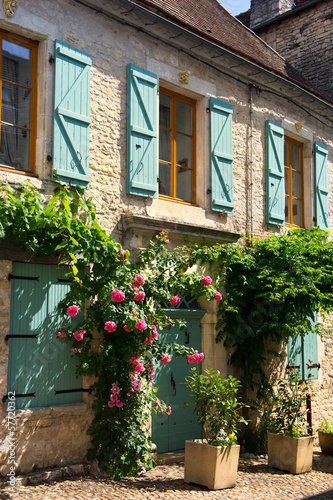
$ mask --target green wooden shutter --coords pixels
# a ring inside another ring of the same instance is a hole
[[[303,336],[303,339],[301,335],[289,339],[288,344],[288,366],[297,368],[300,373],[303,380],[308,380],[311,373],[311,379],[318,379],[318,366],[314,368],[309,369],[309,366],[314,365],[318,365],[317,340],[317,333],[310,332]],[[314,327],[316,323],[316,315],[310,320]],[[309,363],[310,360],[313,363]]]
[[[233,212],[234,207],[233,192],[233,165],[232,142],[232,109],[231,105],[211,97],[210,104],[211,138],[211,165],[212,197],[212,210],[222,212],[224,211],[229,213]]]
[[[267,222],[273,224],[284,225],[285,221],[285,214],[284,210],[285,200],[284,173],[284,131],[283,127],[270,121],[266,121],[266,151],[267,191]]]
[[[316,226],[321,229],[325,230],[329,230],[328,217],[329,213],[328,208],[328,189],[327,166],[327,160],[328,152],[326,146],[323,145],[316,142],[315,145],[315,158],[316,180]]]
[[[57,306],[59,302],[69,290],[69,283],[64,281],[66,269],[53,266],[21,263],[13,263],[11,286],[10,335],[30,335],[26,338],[14,337],[9,337],[9,353],[7,391],[19,394],[35,393],[35,397],[17,397],[16,402],[16,409],[56,405],[80,402],[82,398],[82,392],[56,394],[55,391],[78,389],[82,387],[82,377],[76,377],[77,359],[70,356],[70,346],[66,342],[56,337],[57,328],[63,325],[63,321],[58,317]],[[68,319],[69,324],[74,320]]]
[[[89,180],[89,136],[90,114],[90,75],[91,59],[89,55],[59,41],[55,43],[55,73],[54,106],[53,153],[54,180],[59,180],[74,185],[87,187]]]
[[[157,154],[157,76],[150,72],[129,63],[128,68],[128,130],[127,153],[127,192],[130,194],[156,198],[157,196],[157,165],[158,161]]]

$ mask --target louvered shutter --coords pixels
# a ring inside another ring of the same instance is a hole
[[[285,200],[284,173],[284,131],[283,127],[270,121],[266,121],[266,151],[267,191],[267,222],[273,224],[284,225],[285,221],[285,214],[284,210]]]
[[[288,365],[291,367],[295,367],[300,373],[303,380],[312,379],[318,379],[318,366],[310,369],[309,366],[314,365],[318,365],[317,340],[317,334],[315,333],[309,332],[302,338],[301,334],[289,339],[288,344]],[[310,320],[314,327],[316,323],[316,315]]]
[[[18,263],[13,263],[11,290],[10,330],[7,391],[22,395],[16,398],[16,409],[39,407],[80,402],[82,398],[82,392],[73,392],[56,394],[56,391],[70,390],[82,388],[82,376],[76,377],[77,358],[70,355],[70,346],[65,340],[56,338],[57,328],[64,325],[64,321],[59,315],[57,309],[58,304],[69,290],[70,284],[66,281],[65,276],[67,269],[49,265]],[[68,319],[68,325],[73,325],[74,319]],[[31,393],[35,396],[23,396]]]
[[[59,41],[56,41],[55,50],[55,74],[54,107],[53,150],[53,158],[54,180],[59,180],[69,184],[87,187],[89,180],[89,137],[90,115],[90,75],[91,59],[89,55]]]
[[[128,70],[128,130],[127,153],[127,192],[130,194],[156,198],[157,196],[157,165],[158,161],[157,154],[157,76],[150,72],[129,63]]]
[[[212,197],[212,210],[216,211],[229,213],[233,212],[234,207],[233,192],[233,164],[232,141],[232,109],[231,105],[211,97],[210,104],[211,134],[211,165]]]
[[[327,166],[327,160],[328,152],[326,146],[323,145],[316,142],[315,145],[315,158],[316,180],[316,226],[323,230],[329,230],[328,217],[329,214],[328,209],[328,189]]]

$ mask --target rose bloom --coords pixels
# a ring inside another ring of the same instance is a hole
[[[131,282],[132,286],[135,287],[143,286],[145,282],[145,278],[143,274],[138,274]]]
[[[78,314],[79,310],[79,309],[76,305],[72,305],[67,308],[67,313],[70,317],[74,317]]]
[[[202,353],[195,353],[194,355],[190,355],[187,357],[188,363],[199,363],[203,360],[204,356],[204,354]]]
[[[124,257],[125,250],[121,249],[120,252],[120,256],[123,262],[126,260]]]
[[[134,298],[135,301],[142,301],[145,297],[145,293],[144,291],[140,291]]]
[[[139,322],[135,324],[135,327],[139,330],[143,331],[147,329],[147,325],[144,319],[140,319],[140,321]]]
[[[165,365],[167,365],[171,360],[171,356],[168,354],[163,354],[161,359],[159,360]]]
[[[127,332],[129,333],[130,331],[128,325],[124,325],[123,329]]]
[[[219,301],[222,300],[222,296],[221,293],[216,291],[215,294],[215,300]]]
[[[162,410],[162,414],[165,415],[170,415],[171,413],[171,406],[168,406],[163,412]]]
[[[160,406],[160,401],[157,399],[154,405],[155,409],[156,408]]]
[[[111,296],[113,301],[118,302],[122,302],[125,298],[125,293],[119,290],[114,290],[116,291],[112,291]]]
[[[203,284],[206,285],[210,285],[212,282],[212,278],[209,276],[205,276],[207,277],[203,277],[202,280]]]
[[[123,406],[125,404],[119,400],[116,402],[116,406],[119,408]]]
[[[115,322],[111,321],[109,321],[105,322],[105,324],[104,329],[109,332],[110,332],[110,333],[115,331],[117,327],[117,324]]]
[[[74,332],[73,337],[74,335],[74,337],[77,341],[81,341],[82,340],[85,333],[84,329],[79,332]]]
[[[138,363],[135,367],[135,372],[139,373],[143,373],[145,370],[145,368],[142,363]]]
[[[181,298],[177,295],[172,297],[171,297],[170,301],[170,305],[173,306],[177,306],[181,300]]]

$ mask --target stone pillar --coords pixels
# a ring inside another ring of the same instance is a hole
[[[294,0],[251,0],[250,25],[251,28],[256,25],[260,24],[273,18],[293,8],[295,4]]]

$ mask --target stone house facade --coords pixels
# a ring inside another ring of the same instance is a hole
[[[191,1],[133,0],[67,0],[35,2],[19,0],[8,11],[6,0],[0,10],[0,31],[2,46],[2,95],[0,165],[0,179],[16,187],[28,181],[47,198],[52,192],[57,178],[87,187],[96,207],[99,224],[133,253],[160,229],[168,229],[173,246],[187,241],[199,243],[236,242],[247,232],[262,237],[281,233],[289,227],[331,227],[333,222],[329,209],[333,202],[332,152],[333,101],[311,85],[292,66],[224,9],[216,0]],[[83,462],[89,442],[85,432],[91,418],[91,398],[86,390],[90,381],[74,379],[75,369],[68,360],[68,353],[60,349],[55,334],[54,308],[67,286],[55,259],[37,259],[5,241],[0,241],[0,383],[2,399],[0,410],[0,472],[7,474],[11,440],[8,430],[9,393],[16,391],[16,457],[18,471]],[[198,332],[200,349],[205,353],[204,366],[228,372],[228,353],[221,344],[215,345],[216,312],[213,306],[201,303],[199,308],[186,307],[188,320]],[[324,415],[333,418],[333,411],[328,402],[333,393],[332,368],[333,346],[330,338],[310,340],[312,352],[322,369],[318,370],[315,423]],[[284,181],[286,167],[296,170],[295,195],[289,198]],[[55,386],[52,373],[60,365],[68,367],[63,379]],[[158,422],[153,423],[153,438],[159,441]],[[157,450],[163,451],[179,445],[168,443]],[[43,309],[46,288],[49,309]],[[284,150],[291,162],[284,166]]]

